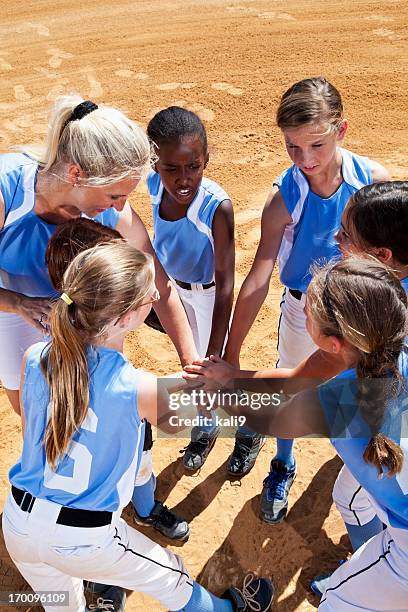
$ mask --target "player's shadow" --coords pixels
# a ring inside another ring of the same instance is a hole
[[[308,487],[293,506],[284,522],[275,526],[268,525],[259,518],[260,495],[247,501],[237,516],[228,535],[220,547],[207,562],[196,580],[219,595],[231,584],[239,586],[247,572],[254,572],[260,576],[272,578],[276,589],[275,602],[280,599],[273,609],[282,612],[293,612],[306,598],[317,608],[318,600],[309,590],[310,580],[317,574],[335,569],[339,560],[345,557],[349,550],[347,537],[342,538],[339,545],[335,545],[327,535],[322,526],[332,507],[332,488],[341,463],[339,459],[335,457],[323,465],[316,474]]]
[[[226,466],[227,460],[225,460],[217,469],[205,478],[205,480],[196,485],[179,504],[172,509],[180,516],[184,518],[187,522],[191,522],[209,506],[218,494],[226,479]],[[178,462],[175,461],[164,469],[160,474],[157,479],[158,484],[157,489],[157,498],[164,501],[169,494],[174,485],[170,487],[165,484],[175,478],[175,483],[179,478],[178,473],[179,467],[173,465]],[[181,463],[181,470],[185,473]],[[168,475],[170,472],[170,479]]]

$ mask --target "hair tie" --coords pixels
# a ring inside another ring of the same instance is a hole
[[[68,306],[74,303],[73,302],[73,301],[65,292],[60,295],[60,299],[62,299]]]
[[[64,125],[64,129],[70,122],[81,119],[95,110],[98,109],[98,105],[89,100],[86,100],[77,105],[73,110],[72,113]]]

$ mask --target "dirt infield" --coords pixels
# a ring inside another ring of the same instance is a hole
[[[155,111],[171,104],[187,106],[201,116],[208,129],[211,156],[207,175],[219,182],[230,195],[236,211],[237,263],[236,285],[239,289],[252,260],[259,236],[260,217],[264,199],[273,179],[289,164],[280,134],[273,121],[278,98],[293,81],[322,73],[341,90],[350,124],[345,146],[379,161],[389,168],[394,178],[407,178],[408,15],[405,0],[296,1],[292,0],[133,0],[128,2],[27,0],[20,3],[4,0],[0,30],[0,148],[3,153],[12,145],[43,138],[50,101],[62,93],[77,92],[95,101],[119,106],[144,126]],[[299,473],[292,490],[288,521],[272,528],[257,518],[259,495],[275,443],[266,444],[253,471],[240,482],[230,482],[226,476],[226,462],[234,440],[219,440],[200,474],[192,476],[183,473],[179,452],[184,440],[161,440],[154,445],[155,468],[158,475],[158,497],[190,521],[191,537],[182,548],[171,547],[182,555],[190,572],[218,594],[231,583],[239,583],[247,570],[273,577],[277,592],[275,609],[280,612],[314,610],[318,602],[308,591],[308,582],[316,573],[333,569],[349,550],[342,523],[331,502],[331,489],[340,464],[327,441],[300,440],[296,445]],[[280,286],[275,277],[267,302],[248,336],[242,355],[242,364],[251,367],[274,364]],[[178,370],[177,356],[168,339],[145,327],[128,338],[127,351],[134,363],[160,374]],[[21,438],[18,421],[1,394],[0,474],[2,479],[0,502],[2,506],[9,487],[6,473],[20,452]],[[21,587],[23,583],[0,543],[0,591]],[[151,229],[151,213],[146,191],[141,188],[131,201]],[[127,610],[161,610],[151,600],[138,594],[129,595]]]

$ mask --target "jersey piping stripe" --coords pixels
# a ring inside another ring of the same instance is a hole
[[[123,548],[125,552],[130,552],[136,556],[144,559],[152,563],[161,567],[172,571],[180,574],[181,575],[186,576],[186,578],[190,578],[189,574],[180,570],[167,566],[156,561],[131,549],[126,547],[123,543],[117,541],[117,544]],[[118,531],[116,527],[115,528],[116,535],[112,538],[121,540],[121,536],[118,535]],[[187,584],[193,587],[193,583],[187,580]]]
[[[374,566],[378,564],[381,560],[385,559],[388,554],[390,554],[390,546],[394,541],[392,538],[388,543],[388,547],[386,551],[381,555],[373,562],[369,565],[355,573],[342,580],[339,584],[334,587],[330,587],[326,589],[325,594],[329,591],[333,591],[338,589],[344,584],[350,580],[365,572],[369,570]],[[320,601],[320,605],[325,602],[327,598],[325,597]]]
[[[23,180],[24,184],[23,188],[24,190],[24,198],[22,204],[17,209],[10,211],[6,218],[3,229],[23,217],[34,208],[35,202],[35,178],[37,169],[37,165],[24,166],[24,176]]]
[[[356,497],[362,488],[361,484],[356,491],[355,491],[349,504],[349,509],[354,515],[357,521],[359,527],[360,525],[361,527],[361,523],[359,518],[356,512],[352,507],[352,505]]]

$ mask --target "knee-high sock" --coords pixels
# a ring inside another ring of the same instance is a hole
[[[383,531],[384,527],[382,521],[376,515],[370,522],[360,526],[358,525],[353,525],[345,523],[346,528],[349,536],[352,547],[354,552],[359,549],[362,545],[374,536]]]
[[[226,599],[221,599],[215,596],[200,585],[194,581],[192,595],[190,599],[180,612],[233,612],[233,607],[231,601]]]
[[[141,517],[145,517],[149,516],[154,507],[155,501],[154,496],[155,488],[155,484],[156,480],[154,475],[152,474],[149,480],[144,484],[139,486],[135,486],[132,498],[132,502],[134,507],[136,511]]]
[[[286,466],[291,467],[293,466],[295,462],[293,454],[293,447],[294,441],[290,439],[283,439],[277,438],[277,451],[274,459],[278,459],[283,462]]]

